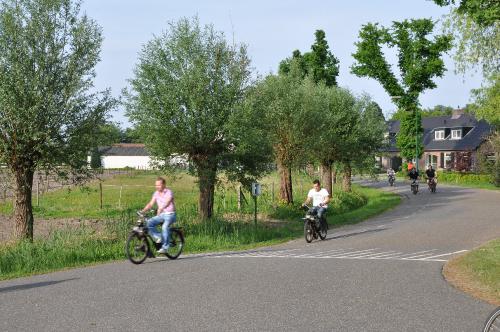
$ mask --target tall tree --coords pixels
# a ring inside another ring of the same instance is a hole
[[[332,194],[332,170],[334,163],[339,162],[342,158],[342,151],[350,149],[348,142],[354,133],[354,128],[357,124],[359,116],[355,109],[356,101],[355,97],[347,90],[339,87],[328,87],[323,84],[310,86],[308,96],[304,101],[306,109],[312,109],[307,113],[317,114],[316,127],[312,134],[314,137],[311,143],[312,157],[321,164],[323,185]]]
[[[223,34],[216,31],[212,25],[201,27],[197,18],[190,19],[184,18],[176,22],[171,22],[164,33],[148,42],[141,52],[135,71],[135,77],[130,80],[131,91],[125,91],[127,114],[140,133],[153,156],[166,165],[173,155],[186,155],[193,166],[191,170],[198,178],[199,192],[199,212],[202,219],[211,218],[213,211],[214,193],[218,172],[222,170],[235,171],[239,177],[249,174],[256,175],[266,167],[269,153],[266,154],[264,135],[254,133],[259,130],[259,126],[244,128],[239,127],[246,116],[255,114],[247,112],[243,105],[245,94],[250,85],[250,63],[245,46],[228,44]],[[248,120],[251,124],[257,118]]]
[[[427,38],[432,32],[435,24],[429,19],[419,19],[417,20],[406,20],[402,22],[394,22],[390,29],[382,27],[377,24],[370,23],[363,26],[359,34],[360,41],[356,43],[357,51],[353,55],[356,61],[351,68],[353,73],[361,77],[369,77],[377,80],[391,97],[399,108],[413,113],[413,115],[407,115],[402,121],[402,127],[410,130],[402,130],[398,135],[398,143],[402,156],[409,159],[415,155],[417,149],[417,156],[421,155],[423,148],[421,136],[417,148],[415,144],[415,134],[421,135],[423,131],[418,113],[419,97],[422,92],[436,87],[433,77],[441,77],[446,70],[441,55],[451,48],[451,37],[447,35],[438,35],[431,40]],[[397,47],[399,75],[401,79],[397,78],[386,59],[382,49],[383,45],[392,48]]]
[[[94,68],[98,62],[102,39],[100,27],[85,15],[79,15],[80,2],[68,0],[7,0],[0,3],[0,162],[7,164],[14,176],[15,188],[14,214],[15,224],[15,235],[19,238],[33,239],[33,215],[31,198],[34,172],[36,168],[53,169],[63,176],[72,173],[78,178],[88,172],[86,161],[88,152],[97,144],[95,136],[97,129],[104,121],[107,113],[113,105],[108,93],[93,92]]]
[[[315,124],[318,123],[317,116],[308,112],[312,109],[305,108],[308,79],[303,81],[299,62],[293,60],[289,74],[270,75],[258,85],[259,102],[253,107],[260,108],[264,113],[267,131],[267,138],[272,145],[280,179],[280,199],[287,204],[293,203],[292,168],[302,162],[307,154],[310,140],[315,132]]]
[[[290,70],[292,61],[295,61],[298,65],[302,72],[302,76],[304,77],[308,75],[317,83],[322,82],[327,86],[336,86],[337,82],[336,79],[339,73],[339,61],[330,51],[325,32],[322,30],[316,30],[315,35],[315,42],[311,47],[311,51],[302,55],[299,50],[295,50],[292,54],[292,57],[284,60],[280,63],[279,72],[281,74],[287,74]]]
[[[343,168],[343,191],[351,191],[351,181],[352,169],[355,168],[361,171],[366,171],[373,172],[375,165],[375,155],[380,151],[384,144],[384,134],[387,128],[383,114],[380,112],[380,108],[368,95],[364,95],[357,99],[355,104],[351,106],[350,111],[353,120],[349,129],[349,135],[346,135],[342,145],[340,145],[339,160],[342,164]]]

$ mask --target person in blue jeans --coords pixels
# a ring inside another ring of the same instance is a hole
[[[306,200],[304,204],[305,205],[312,203],[314,208],[317,212],[319,218],[323,225],[326,224],[325,216],[328,206],[330,199],[330,195],[326,189],[321,187],[320,181],[316,179],[313,182],[313,188],[309,192]]]
[[[155,182],[156,191],[153,193],[151,201],[147,204],[141,212],[144,213],[156,204],[157,206],[157,215],[147,221],[148,229],[155,242],[159,243],[163,243],[158,253],[162,254],[166,253],[169,248],[170,240],[170,225],[176,221],[176,213],[173,192],[166,187],[166,180],[159,176]],[[162,231],[160,234],[155,228],[160,224],[162,224]]]

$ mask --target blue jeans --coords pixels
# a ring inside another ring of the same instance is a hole
[[[323,219],[326,213],[327,209],[327,207],[324,207],[316,206],[312,208],[316,211],[317,211],[318,218],[321,219],[319,220]]]
[[[163,242],[162,248],[167,249],[169,243],[171,239],[170,236],[170,225],[176,221],[176,212],[172,213],[163,213],[152,218],[147,221],[148,229],[150,234],[154,237],[158,238],[162,238],[162,244]],[[162,223],[162,231],[161,235],[156,229],[156,226]]]

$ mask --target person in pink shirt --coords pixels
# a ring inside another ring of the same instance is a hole
[[[176,221],[176,215],[173,192],[166,187],[166,182],[164,178],[158,177],[155,183],[156,190],[153,194],[151,201],[147,204],[141,212],[144,213],[156,204],[157,206],[157,215],[147,221],[148,229],[154,240],[158,243],[164,243],[158,253],[162,254],[166,253],[169,247],[170,239],[170,230],[169,226]],[[162,224],[162,231],[160,234],[156,229],[157,225]]]

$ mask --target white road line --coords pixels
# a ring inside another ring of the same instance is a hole
[[[411,258],[412,256],[426,253],[428,254],[433,251],[435,251],[438,249],[431,249],[433,250],[428,250],[416,252],[402,255],[401,257],[404,258]]]
[[[434,258],[446,256],[452,255],[465,252],[469,251],[467,250],[459,250],[461,251],[457,251],[449,253],[438,255],[427,257],[426,257],[420,260],[434,259],[432,258]]]
[[[408,259],[423,258],[427,256],[430,257],[432,256],[429,256],[434,254],[433,250],[431,251],[429,251],[429,252],[417,255],[412,254],[412,256],[408,256],[408,255],[405,257],[401,257],[404,259]]]
[[[374,249],[360,250],[359,250],[351,252],[340,253],[337,255],[341,255],[338,257],[349,257],[356,256],[356,255],[365,253],[365,254],[371,251],[377,250],[377,248]],[[338,256],[336,255],[330,255],[333,257]]]
[[[355,257],[357,258],[361,258],[376,257],[384,256],[384,254],[388,254],[392,255],[396,253],[395,251],[389,251],[385,252],[380,252],[367,254]]]

